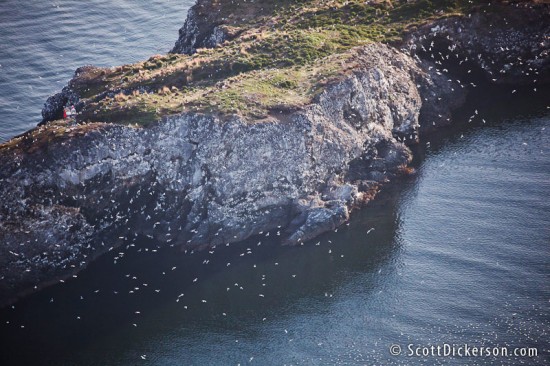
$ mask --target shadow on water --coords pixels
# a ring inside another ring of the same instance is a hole
[[[377,272],[381,266],[394,261],[400,247],[395,239],[398,222],[396,211],[398,193],[393,189],[382,194],[364,210],[354,215],[349,225],[327,234],[302,246],[292,247],[280,245],[276,231],[252,238],[242,243],[218,246],[208,250],[185,253],[176,248],[162,248],[146,237],[136,238],[134,246],[115,249],[99,259],[74,278],[44,290],[0,312],[0,339],[5,350],[0,357],[2,365],[21,364],[59,364],[59,360],[72,359],[84,348],[92,347],[98,339],[103,339],[116,356],[143,339],[161,337],[182,328],[221,331],[235,331],[242,329],[245,319],[275,319],[302,298],[332,296],[353,274]],[[364,284],[366,290],[375,291],[376,282]]]
[[[450,126],[422,137],[420,144],[412,147],[415,157],[413,164],[418,164],[426,159],[426,154],[436,153],[450,143],[455,143],[476,132],[480,129],[489,127],[493,128],[504,129],[507,121],[526,120],[546,115],[550,110],[550,102],[548,98],[550,94],[550,86],[540,86],[535,89],[531,86],[512,87],[507,85],[498,85],[496,86],[482,86],[470,90],[464,105],[453,113],[452,119],[454,123]]]

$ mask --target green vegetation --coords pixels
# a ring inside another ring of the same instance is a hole
[[[291,110],[307,104],[327,81],[343,76],[346,70],[341,64],[353,62],[353,48],[371,42],[398,43],[408,29],[433,19],[463,14],[479,2],[464,0],[371,1],[311,0],[293,0],[277,1],[258,0],[254,2],[212,0],[210,9],[204,9],[206,15],[214,20],[212,13],[224,18],[224,26],[238,36],[213,49],[200,49],[192,56],[171,54],[154,56],[145,62],[108,69],[88,68],[70,84],[84,99],[86,105],[79,120],[111,122],[146,126],[163,116],[188,111],[216,113],[221,115],[239,114],[252,120],[260,120],[276,112]]]

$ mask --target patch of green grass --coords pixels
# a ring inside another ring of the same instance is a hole
[[[192,56],[171,54],[154,56],[144,62],[108,69],[91,68],[73,81],[74,88],[84,99],[86,106],[81,120],[137,124],[147,126],[164,115],[190,110],[224,114],[239,114],[252,120],[265,118],[274,110],[290,110],[307,104],[330,79],[342,74],[341,67],[332,61],[320,62],[327,59],[338,60],[338,54],[345,58],[353,48],[371,42],[399,43],[408,28],[444,16],[463,14],[482,0],[419,0],[415,1],[381,0],[367,2],[363,0],[288,0],[276,2],[264,0],[249,1],[235,0],[231,1],[213,1],[208,9],[202,9],[205,16],[214,20],[223,15],[223,26],[231,28],[238,36],[213,49],[200,49]],[[125,91],[118,99],[106,96],[110,90],[114,94]],[[144,89],[150,93],[135,93]]]
[[[303,70],[287,68],[261,72],[252,72],[243,77],[230,78],[224,83],[189,105],[194,110],[209,110],[224,114],[237,114],[254,118],[266,118],[272,110],[284,106],[296,106],[303,105],[309,100],[306,95],[309,87],[305,81]]]

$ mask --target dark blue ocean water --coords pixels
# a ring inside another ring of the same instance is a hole
[[[33,127],[41,120],[41,109],[47,97],[60,91],[73,75],[75,69],[83,65],[112,66],[143,60],[154,54],[167,52],[172,48],[178,36],[178,30],[183,24],[189,7],[193,4],[194,0],[93,0],[89,1],[59,0],[50,1],[34,0],[23,1],[0,0],[0,143]]]
[[[0,312],[0,365],[363,365],[549,365],[550,299],[550,104],[544,94],[505,91],[474,96],[453,118],[465,126],[427,138],[415,149],[417,174],[384,187],[380,196],[365,209],[354,214],[350,224],[299,247],[280,247],[275,234],[192,254],[160,247],[156,242],[140,237],[135,247],[121,248],[100,258],[75,278],[44,290]],[[33,3],[24,10],[13,10],[14,1],[0,2],[1,35],[23,33],[26,41],[2,45],[2,114],[0,133],[8,137],[36,123],[40,107],[29,105],[60,89],[76,67],[88,63],[108,65],[136,60],[171,48],[184,18],[183,4],[177,1],[99,3],[85,7],[78,2]],[[508,347],[509,356],[447,357],[408,357],[409,347],[445,346]],[[34,19],[13,19],[30,8],[52,21],[48,24]],[[537,348],[538,357],[512,357],[515,347]],[[28,80],[36,89],[28,101],[14,96],[31,88],[21,80]],[[72,17],[77,9],[93,21],[78,22]],[[391,356],[390,346],[399,344],[403,354]],[[17,119],[17,103],[26,110],[25,119]],[[6,47],[19,58],[19,63],[4,55]],[[472,123],[465,123],[474,110],[480,111]],[[122,35],[133,42],[131,47],[118,38]],[[43,37],[51,46],[34,41]],[[48,62],[32,55],[41,53]],[[6,115],[14,123],[5,125]],[[165,26],[163,15],[172,22]],[[3,83],[9,78],[10,90]]]

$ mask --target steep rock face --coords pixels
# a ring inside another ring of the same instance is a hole
[[[478,86],[480,80],[487,84],[522,85],[542,85],[550,83],[550,6],[546,4],[535,4],[531,2],[511,4],[493,3],[491,12],[483,11],[475,11],[467,16],[452,17],[429,23],[411,31],[405,38],[400,48],[404,52],[422,61],[422,69],[431,74],[431,83],[423,84],[420,91],[423,97],[420,133],[429,132],[452,123],[451,112],[464,103],[467,89]],[[450,78],[461,84],[449,83]]]
[[[211,48],[223,43],[226,40],[233,38],[235,35],[230,32],[228,28],[223,25],[227,22],[222,13],[223,4],[220,2],[213,2],[209,0],[199,0],[196,4],[189,9],[184,25],[179,31],[179,37],[174,47],[171,51],[173,53],[194,54],[196,49],[206,47]]]
[[[477,11],[462,17],[453,17],[437,21],[421,27],[407,37],[404,48],[426,59],[439,64],[442,68],[461,69],[464,74],[472,68],[479,70],[488,82],[518,85],[524,84],[533,85],[550,83],[550,4],[534,4],[530,2],[521,2],[513,5],[494,3],[491,12]]]
[[[201,26],[199,29],[198,12],[197,5],[194,5],[188,12],[187,18],[183,26],[179,31],[180,36],[171,52],[178,53],[192,54],[199,47],[205,43],[205,40],[209,38],[210,34],[213,30],[214,26],[210,24],[200,24]]]
[[[42,112],[42,124],[55,120],[63,118],[63,107],[66,105],[77,104],[79,100],[78,95],[73,92],[69,86],[65,86],[61,92],[49,97],[45,103]]]
[[[123,243],[125,236],[139,233],[155,236],[158,240],[192,247],[238,241],[260,232],[275,229],[280,230],[288,244],[302,241],[336,227],[347,219],[352,208],[369,200],[378,184],[397,174],[411,159],[410,151],[401,140],[415,141],[421,102],[416,82],[430,77],[419,69],[411,58],[383,45],[372,44],[360,50],[361,67],[346,79],[327,87],[312,104],[291,114],[252,124],[236,116],[223,122],[214,115],[186,114],[169,117],[154,127],[143,129],[106,124],[74,126],[74,136],[68,139],[53,139],[41,145],[25,136],[0,149],[0,241],[4,243],[1,257],[10,259],[1,268],[1,298],[5,299],[27,290],[30,286],[68,274],[98,254]],[[48,125],[41,128],[46,130],[56,128]]]
[[[83,104],[79,95],[74,89],[77,82],[86,82],[90,80],[82,80],[78,78],[80,74],[88,73],[93,74],[93,71],[100,70],[93,66],[83,66],[75,70],[74,77],[69,83],[69,84],[62,89],[62,91],[51,96],[46,101],[42,109],[42,120],[38,125],[43,125],[49,122],[63,118],[63,107],[67,105],[74,105],[78,111],[82,108]]]

